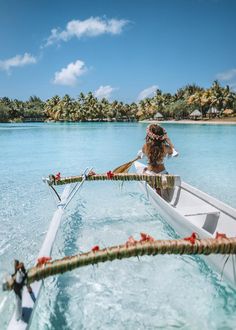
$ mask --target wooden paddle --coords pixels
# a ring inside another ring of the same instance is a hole
[[[128,172],[130,168],[134,162],[141,158],[140,156],[137,156],[135,159],[128,162],[122,165],[121,165],[113,170],[112,172],[116,174],[123,173],[128,173]]]

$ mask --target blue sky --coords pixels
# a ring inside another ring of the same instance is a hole
[[[67,93],[73,97],[77,97],[81,91],[85,93],[92,91],[96,96],[128,102],[136,101],[146,96],[150,96],[157,87],[164,91],[173,93],[179,88],[189,83],[194,83],[207,88],[216,78],[224,85],[229,84],[234,90],[236,86],[236,18],[236,0],[73,0],[0,0],[0,97],[6,96],[26,100],[31,95],[36,95],[45,100],[57,94],[61,96]]]

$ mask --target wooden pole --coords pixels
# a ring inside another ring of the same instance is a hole
[[[150,175],[142,174],[144,175],[134,174],[122,173],[116,174],[110,171],[110,175],[106,174],[100,174],[90,175],[86,176],[85,180],[88,181],[145,181],[151,186],[157,188],[174,188],[175,184],[175,176],[173,175]],[[65,177],[58,179],[57,181],[53,175],[50,175],[48,181],[49,185],[55,185],[55,186],[78,182],[82,181],[84,177],[82,176],[77,176]]]
[[[30,268],[27,272],[27,285],[54,275],[61,274],[74,269],[103,262],[123,259],[133,257],[148,255],[154,256],[160,254],[200,255],[201,254],[205,255],[214,254],[236,254],[236,238],[226,238],[213,239],[210,238],[206,239],[196,239],[194,243],[189,240],[184,239],[168,240],[138,241],[134,243],[128,243],[118,246],[114,246],[100,250],[99,249],[76,255],[49,262],[43,265]],[[4,288],[6,290],[12,290],[13,286],[13,278],[5,283]]]

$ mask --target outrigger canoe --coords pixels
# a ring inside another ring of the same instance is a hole
[[[185,237],[190,235],[194,232],[198,234],[199,238],[215,238],[218,233],[224,234],[228,237],[236,237],[236,210],[233,208],[192,186],[182,181],[180,177],[176,176],[175,179],[175,187],[167,194],[164,193],[162,197],[149,185],[144,182],[139,182],[142,188],[147,194],[152,204],[158,208],[158,212],[175,231],[180,237]],[[217,255],[211,254],[211,255],[203,257],[207,263],[211,265],[232,287],[236,288],[236,255]],[[138,174],[142,174],[146,165],[136,161],[134,165]]]
[[[55,192],[59,202],[38,257],[46,256],[50,256],[63,213],[65,209],[82,185],[85,180],[95,181],[96,180],[137,180],[144,191],[150,200],[158,209],[159,213],[177,233],[181,237],[190,236],[193,232],[198,234],[199,239],[210,238],[214,238],[220,233],[229,237],[236,237],[236,210],[220,201],[182,181],[179,176],[164,175],[152,176],[144,175],[144,171],[145,165],[137,161],[134,164],[138,175],[134,174],[120,175],[115,175],[110,171],[105,175],[88,176],[89,172],[87,168],[82,176],[63,178],[55,181],[54,175],[52,182],[50,177],[45,180]],[[16,315],[13,315],[8,327],[9,330],[24,330],[29,328],[31,323],[34,311],[37,305],[42,285],[42,280],[32,283],[33,297],[29,294],[25,286],[23,290],[22,303],[23,319],[19,321],[16,320]],[[236,288],[236,254],[210,254],[202,257],[233,287]],[[56,191],[53,187],[53,185],[67,184],[61,196]],[[158,194],[152,183],[161,183],[162,189],[161,194]],[[72,189],[71,183],[76,183]],[[227,247],[226,253],[229,251]]]

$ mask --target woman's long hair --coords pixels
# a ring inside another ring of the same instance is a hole
[[[146,154],[151,165],[155,165],[157,162],[161,162],[163,159],[165,154],[164,151],[165,136],[166,132],[165,129],[160,126],[156,124],[151,124],[147,127],[146,142]]]

